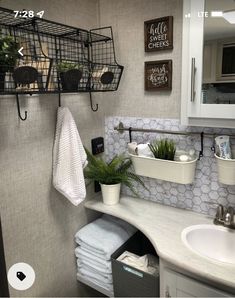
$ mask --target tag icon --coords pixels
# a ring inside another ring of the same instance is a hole
[[[26,276],[23,272],[19,271],[16,273],[17,278],[21,281],[23,281],[26,277]]]

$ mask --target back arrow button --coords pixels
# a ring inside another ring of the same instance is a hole
[[[22,56],[23,56],[22,49],[23,51],[23,47],[21,47],[18,51],[18,53]]]

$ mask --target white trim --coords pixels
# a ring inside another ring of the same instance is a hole
[[[181,124],[186,125],[221,127],[235,128],[235,105],[215,104],[202,104],[202,93],[201,91],[202,79],[203,43],[203,27],[204,25],[203,18],[199,18],[197,14],[198,11],[204,11],[204,0],[183,0],[183,17],[182,40],[182,67],[181,90]],[[195,88],[196,93],[194,102],[190,102],[191,76],[191,58],[194,57],[196,61]],[[191,18],[186,18],[185,15],[187,15],[191,14]]]

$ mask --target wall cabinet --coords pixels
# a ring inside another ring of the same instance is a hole
[[[198,281],[173,271],[169,269],[164,269],[162,273],[163,275],[163,279],[164,287],[163,285],[164,290],[163,297],[231,297],[231,294],[229,294],[213,288],[202,283]]]
[[[235,93],[225,93],[224,98],[220,90],[218,91],[216,86],[210,85],[205,87],[204,84],[209,84],[217,82],[223,83],[228,82],[233,82],[233,77],[222,78],[220,72],[222,65],[217,63],[219,52],[222,48],[219,42],[216,46],[211,42],[206,42],[205,36],[206,20],[201,13],[207,10],[206,4],[211,0],[184,0],[183,13],[183,29],[182,60],[181,107],[181,123],[187,125],[219,127],[228,127],[235,128]],[[214,89],[210,94],[210,100],[207,101],[205,94],[209,87]],[[219,54],[222,58],[222,53]],[[204,65],[205,60],[207,63]],[[217,96],[217,90],[218,92],[218,99]]]

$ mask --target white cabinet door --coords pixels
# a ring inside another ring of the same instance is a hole
[[[183,28],[182,59],[182,69],[181,92],[181,120],[182,124],[189,125],[209,126],[220,127],[235,127],[235,104],[229,104],[203,103],[203,96],[202,88],[203,78],[203,64],[204,22],[203,11],[204,13],[205,0],[184,0],[183,13]],[[210,74],[215,73],[215,69],[207,69],[208,74],[207,79]],[[207,54],[209,54],[209,47],[207,50]],[[211,66],[215,68],[215,63]],[[210,84],[210,79],[206,82]]]
[[[168,269],[164,269],[163,273],[164,293],[164,297],[231,297],[231,295],[203,284],[195,280],[180,274]]]

